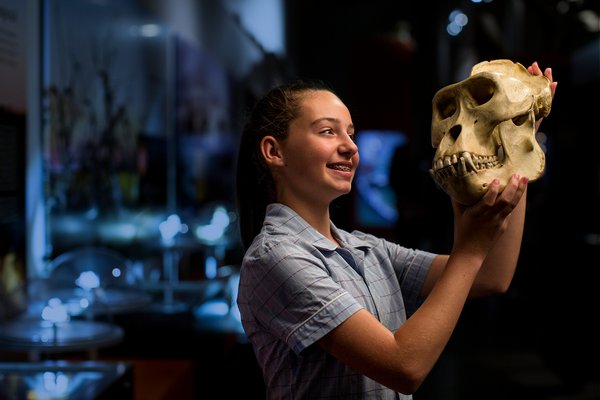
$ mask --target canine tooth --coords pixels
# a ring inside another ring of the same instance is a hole
[[[472,159],[471,154],[467,152],[463,152],[462,155],[461,160],[465,160],[464,161],[469,170],[476,172],[477,172],[477,169]]]
[[[450,156],[448,156],[444,158],[444,166],[446,166],[446,167],[451,165],[451,161]]]
[[[458,162],[458,158],[456,154],[453,154],[451,159],[451,163],[454,164],[456,164]]]
[[[465,158],[461,156],[460,161],[457,165],[458,165],[458,171],[461,176],[465,176],[468,173],[466,165]]]
[[[443,160],[441,159],[442,158],[438,159],[437,163],[437,167],[438,169],[442,169],[444,166]]]

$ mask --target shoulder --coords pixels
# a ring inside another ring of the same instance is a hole
[[[392,249],[404,249],[403,247],[384,238],[358,230],[354,230],[350,232],[339,229],[336,231],[343,241],[353,247],[360,248],[367,248],[371,251],[388,251]]]
[[[313,246],[301,237],[287,234],[273,234],[261,232],[254,240],[246,252],[244,258],[263,258],[267,257],[272,258],[278,258],[286,254],[301,252],[304,252],[308,250]]]
[[[341,231],[342,237],[352,243],[357,247],[369,248],[369,253],[379,258],[389,258],[392,262],[409,265],[414,263],[427,265],[431,263],[437,254],[419,249],[409,248],[393,242],[387,239],[357,230],[355,230],[350,233]]]
[[[312,243],[297,236],[283,234],[273,235],[262,232],[255,239],[244,255],[242,262],[242,271],[249,276],[253,276],[257,279],[261,279],[268,275],[272,277],[279,274],[288,275],[301,266],[299,265],[322,265],[320,252]]]

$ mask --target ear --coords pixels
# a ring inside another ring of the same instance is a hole
[[[279,143],[273,136],[266,136],[262,138],[260,143],[260,147],[262,155],[265,161],[268,166],[281,166],[284,164],[283,155],[280,148]]]

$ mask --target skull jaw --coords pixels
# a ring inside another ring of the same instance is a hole
[[[506,159],[505,163],[493,168],[471,172],[465,175],[459,176],[430,171],[434,180],[439,187],[458,203],[467,206],[473,205],[481,199],[487,191],[493,179],[498,178],[500,185],[499,190],[503,191],[512,175],[516,173],[523,177],[527,177],[530,182],[536,180],[543,174],[545,166],[545,155],[541,148],[537,147],[526,155],[521,154],[516,165],[513,160]]]
[[[498,175],[496,170],[485,170],[477,173],[473,172],[463,176],[450,176],[446,177],[432,172],[432,176],[437,185],[453,199],[460,204],[468,206],[473,204],[480,200],[487,191],[490,182]],[[507,184],[501,181],[502,188]]]

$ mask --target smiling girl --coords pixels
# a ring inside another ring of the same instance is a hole
[[[330,88],[319,82],[296,81],[273,89],[256,104],[245,125],[239,150],[237,180],[237,199],[242,241],[246,251],[241,267],[238,303],[245,332],[252,345],[263,374],[268,399],[410,399],[432,369],[450,338],[468,297],[504,293],[510,285],[519,256],[525,213],[527,179],[515,175],[501,193],[496,179],[479,203],[467,208],[453,203],[455,226],[453,248],[448,256],[405,247],[360,231],[347,232],[336,227],[330,218],[329,206],[333,200],[349,192],[359,161],[359,152],[354,140],[355,130],[349,110]],[[537,65],[533,73],[542,74]]]

